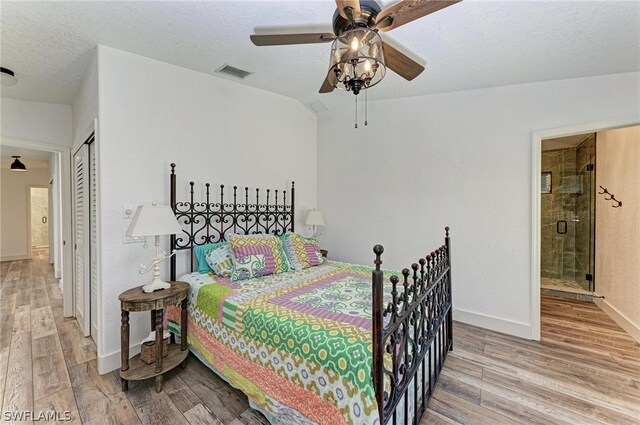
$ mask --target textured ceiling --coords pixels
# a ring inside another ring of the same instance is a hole
[[[20,81],[16,87],[2,88],[2,97],[70,104],[97,44],[117,48],[210,74],[225,63],[255,72],[242,83],[295,98],[307,105],[319,100],[330,109],[352,104],[353,96],[343,92],[321,95],[317,93],[328,67],[330,44],[268,47],[256,47],[248,40],[251,33],[277,32],[285,27],[295,31],[331,30],[330,22],[336,5],[333,1],[303,1],[109,2],[35,2],[2,0],[1,5],[1,66],[13,69]],[[426,64],[427,71],[410,83],[390,72],[381,84],[370,90],[371,99],[381,99],[640,70],[640,1],[605,2],[595,1],[476,1],[468,0],[384,34],[383,38]],[[393,3],[385,0],[383,7]]]

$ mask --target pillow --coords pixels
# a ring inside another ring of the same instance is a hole
[[[289,270],[288,262],[284,253],[280,239],[272,235],[258,235],[234,235],[229,239],[229,243],[234,255],[234,268],[238,265],[237,261],[241,258],[253,255],[264,255],[265,275],[285,272]]]
[[[300,270],[324,263],[324,257],[322,256],[319,244],[315,237],[306,237],[295,233],[289,232],[282,236],[282,241],[284,250],[292,269],[295,270]]]
[[[193,251],[197,261],[198,271],[200,273],[207,273],[213,271],[210,267],[206,260],[206,255],[210,253],[213,250],[227,243],[226,240],[218,243],[201,245],[193,247]]]
[[[234,281],[254,278],[267,275],[266,260],[264,254],[260,254],[256,255],[250,255],[238,258],[235,258],[234,267],[230,278]]]
[[[233,253],[228,243],[225,243],[213,249],[205,256],[206,262],[215,274],[224,277],[230,277],[234,269]]]

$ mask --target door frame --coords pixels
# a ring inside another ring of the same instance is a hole
[[[75,243],[75,212],[73,209],[73,180],[70,176],[74,171],[72,167],[75,155],[90,138],[93,134],[93,146],[92,150],[95,157],[95,161],[96,171],[95,175],[96,203],[96,237],[98,241],[96,248],[96,252],[91,254],[97,258],[96,283],[96,318],[95,323],[91,319],[91,278],[85,282],[84,290],[85,296],[89,293],[89,299],[84,301],[88,308],[84,313],[89,315],[89,327],[85,330],[86,336],[91,336],[96,344],[99,351],[101,346],[100,337],[100,329],[102,309],[100,256],[101,252],[100,239],[100,211],[99,213],[100,202],[99,197],[100,193],[99,186],[100,182],[98,161],[99,159],[98,144],[99,136],[98,119],[92,119],[84,131],[78,134],[69,152],[69,184],[70,196],[69,200],[71,229],[71,237]],[[74,304],[76,299],[75,288],[75,249],[72,249],[71,268],[73,271],[74,288],[72,295]],[[74,315],[76,306],[74,305]]]
[[[27,231],[28,245],[28,258],[32,260],[32,238],[31,240],[32,233],[31,210],[31,188],[40,188],[47,189],[48,197],[48,202],[50,202],[51,195],[51,191],[49,186],[29,184],[27,187],[27,211],[28,227]],[[48,220],[49,228],[49,232],[51,232],[52,223]],[[50,211],[48,215],[48,219],[50,221],[51,213]],[[48,249],[51,249],[50,245]]]
[[[608,120],[608,121],[587,123],[532,132],[531,214],[531,340],[540,340],[540,270],[541,208],[540,175],[542,171],[541,162],[541,144],[544,139],[576,135],[586,133],[592,133],[638,125],[637,121]]]
[[[61,253],[62,257],[61,268],[62,274],[61,278],[63,295],[63,315],[66,317],[73,317],[74,307],[74,299],[72,255],[72,247],[71,240],[72,236],[71,209],[71,166],[70,147],[16,138],[2,137],[0,144],[11,147],[31,149],[59,154],[60,164],[59,168],[56,173],[60,183],[62,201],[59,210],[62,224],[61,237],[63,244]]]

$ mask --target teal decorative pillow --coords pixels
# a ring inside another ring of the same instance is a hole
[[[217,275],[224,277],[230,277],[234,268],[233,253],[228,243],[226,243],[211,250],[205,257],[207,263],[213,272]]]
[[[225,241],[217,242],[219,243],[201,245],[193,247],[193,251],[197,261],[198,271],[200,273],[207,273],[213,271],[210,267],[206,260],[206,255],[215,249],[225,244],[229,244]]]
[[[263,276],[267,274],[267,269],[265,255],[259,254],[254,255],[250,255],[239,257],[234,257],[234,267],[231,276],[231,280],[235,281],[249,279]]]

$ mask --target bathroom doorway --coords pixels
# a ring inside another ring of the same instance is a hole
[[[45,248],[49,249],[50,241],[49,204],[49,188],[42,186],[29,186],[29,197],[30,203],[29,207],[30,245],[32,249]]]
[[[594,277],[595,253],[595,159],[596,133],[587,133],[578,135],[542,140],[541,165],[541,205],[540,266],[541,293],[551,295],[557,295],[575,299],[591,300],[596,284]]]

